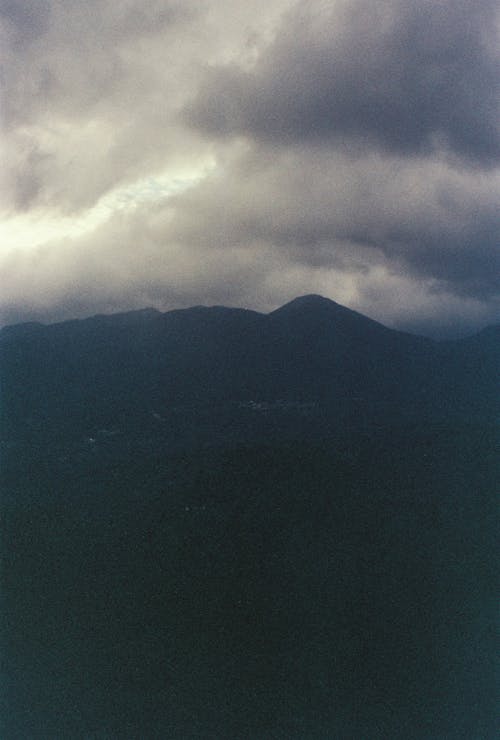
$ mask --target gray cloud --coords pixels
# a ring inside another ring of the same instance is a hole
[[[0,200],[4,208],[32,209],[42,207],[67,212],[76,212],[90,207],[106,193],[120,185],[182,161],[188,162],[201,155],[204,146],[174,121],[173,112],[183,99],[184,86],[188,87],[190,73],[178,48],[177,37],[184,38],[189,51],[190,32],[202,19],[195,3],[182,3],[177,0],[152,2],[143,7],[134,0],[121,3],[71,0],[63,3],[48,0],[41,4],[5,2],[0,6],[3,42],[0,47],[3,83],[0,110],[3,142],[6,152]]]
[[[465,171],[457,171],[438,159],[406,160],[399,157],[386,158],[375,154],[355,159],[333,150],[304,148],[273,154],[267,148],[253,148],[225,170],[224,177],[206,181],[198,188],[178,198],[172,228],[176,239],[200,242],[209,250],[212,244],[244,245],[256,241],[274,245],[296,261],[306,264],[358,271],[375,262],[391,263],[394,271],[424,278],[433,278],[447,284],[452,292],[479,297],[492,296],[498,289],[498,237],[500,226],[497,204],[498,177],[493,174],[479,179]]]
[[[193,103],[187,108],[186,119],[206,132],[220,136],[243,134],[261,140],[288,143],[319,139],[333,139],[336,145],[371,147],[404,154],[422,154],[444,146],[463,160],[489,166],[500,157],[499,55],[497,42],[498,6],[490,0],[463,0],[459,2],[441,2],[414,0],[388,0],[376,3],[365,0],[361,2],[339,2],[321,6],[299,3],[287,17],[273,44],[264,52],[252,70],[245,71],[232,64],[210,70]]]
[[[20,217],[33,224],[34,243],[3,244],[0,249],[0,319],[3,323],[26,319],[50,320],[151,305],[164,309],[201,303],[220,303],[269,310],[300,293],[319,292],[389,324],[438,335],[464,332],[498,320],[499,233],[498,18],[496,4],[487,0],[430,1],[402,0],[297,3],[290,0],[183,0],[156,0],[144,6],[136,0],[43,1],[39,3],[0,1],[2,82],[2,181],[0,206],[7,218]],[[36,219],[89,218],[96,203],[102,210],[110,195],[109,215],[84,233],[67,236],[51,233],[42,246],[36,236]],[[154,179],[181,180],[188,173],[183,192],[163,192]]]
[[[40,0],[36,3],[30,2],[30,0],[0,0],[0,18],[2,22],[2,26],[5,30],[5,35],[11,35],[17,45],[25,46],[44,33],[48,27],[50,8],[50,0]]]
[[[415,163],[375,156],[354,161],[344,154],[325,151],[283,152],[271,159],[267,150],[236,151],[222,173],[218,170],[191,189],[153,205],[146,203],[128,215],[117,214],[95,232],[67,242],[54,242],[21,256],[15,253],[3,263],[2,285],[11,286],[4,294],[5,320],[16,314],[29,293],[31,305],[23,317],[43,316],[49,319],[149,305],[164,309],[201,303],[220,303],[269,310],[300,293],[319,292],[395,326],[441,335],[493,322],[498,315],[496,275],[499,262],[495,244],[494,176],[490,175],[477,182],[473,174],[455,171],[443,162],[424,160],[416,172]],[[30,283],[36,273],[38,288],[30,293]]]

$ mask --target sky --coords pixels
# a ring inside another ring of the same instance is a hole
[[[500,143],[500,6],[493,0],[157,0],[0,0],[0,324],[32,320],[48,322],[150,306],[163,310],[201,304],[220,304],[269,311],[300,294],[319,293],[391,326],[440,338],[460,336],[499,321]]]

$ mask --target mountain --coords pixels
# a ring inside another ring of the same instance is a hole
[[[197,307],[163,313],[147,310],[45,326],[32,324],[5,328],[0,334],[0,361],[3,387],[2,422],[4,441],[64,434],[93,435],[99,427],[147,426],[153,414],[164,418],[184,412],[190,426],[194,412],[230,415],[242,435],[246,421],[240,417],[245,404],[267,404],[268,411],[308,405],[312,431],[326,416],[334,427],[362,417],[365,424],[386,424],[389,420],[475,418],[494,418],[497,397],[495,372],[498,366],[498,343],[492,341],[493,328],[465,341],[439,343],[393,330],[320,296],[304,296],[267,315],[239,309]],[[215,430],[208,431],[210,441]]]
[[[175,740],[293,740],[333,738],[495,738],[497,733],[495,653],[497,539],[499,326],[458,341],[438,342],[396,331],[320,296],[302,296],[267,315],[239,309],[197,307],[163,313],[150,309],[49,325],[23,324],[0,331],[1,408],[0,645],[2,653],[0,727],[1,738],[171,738]]]

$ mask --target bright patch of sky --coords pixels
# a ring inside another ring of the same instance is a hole
[[[78,216],[63,216],[57,213],[50,213],[44,208],[4,218],[0,223],[0,250],[5,251],[30,249],[55,239],[73,238],[92,231],[111,217],[115,212],[130,211],[141,204],[162,201],[171,196],[184,192],[201,181],[215,165],[211,160],[194,169],[184,170],[174,174],[170,172],[144,178],[108,193],[104,196],[90,209]]]

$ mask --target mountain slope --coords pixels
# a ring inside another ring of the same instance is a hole
[[[2,431],[4,441],[61,434],[92,435],[97,427],[148,426],[152,413],[164,418],[184,408],[187,425],[193,424],[196,408],[213,417],[206,434],[208,443],[217,428],[216,414],[230,415],[241,439],[246,421],[240,417],[242,404],[268,404],[267,411],[309,403],[309,417],[328,426],[351,423],[378,424],[411,419],[432,420],[494,418],[499,347],[492,339],[493,328],[465,341],[439,343],[392,330],[318,295],[298,298],[268,315],[237,309],[199,307],[162,313],[149,310],[50,325],[23,325],[2,330],[0,337],[0,364],[2,376]]]

